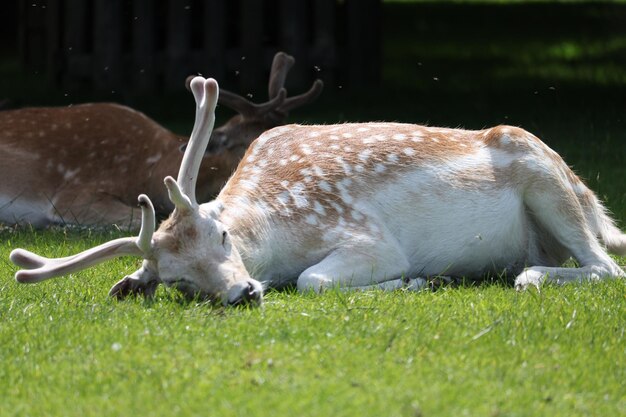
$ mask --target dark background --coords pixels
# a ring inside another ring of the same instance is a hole
[[[550,113],[613,111],[621,119],[626,88],[626,4],[622,2],[380,2],[375,0],[151,1],[156,67],[176,54],[168,51],[170,38],[176,36],[176,22],[189,23],[187,49],[176,64],[181,78],[191,73],[218,76],[221,86],[265,100],[266,79],[273,54],[281,49],[295,56],[297,62],[287,83],[292,93],[308,87],[314,78],[322,78],[327,84],[321,104],[314,110],[327,122],[345,119],[396,119],[476,127],[519,119],[526,122]],[[10,99],[15,105],[66,105],[83,101],[115,101],[142,107],[166,118],[175,118],[188,114],[168,105],[168,100],[189,101],[180,79],[169,80],[168,69],[156,75],[151,89],[140,88],[134,78],[139,69],[131,68],[136,51],[132,30],[142,18],[133,6],[142,1],[99,1],[106,5],[119,3],[119,25],[100,26],[97,30],[98,1],[3,1],[0,31],[0,96]],[[204,33],[213,27],[203,22],[203,12],[220,3],[220,42],[224,43],[224,56],[193,61],[201,52]],[[93,57],[95,33],[119,32],[122,51],[118,57]],[[89,56],[89,70],[83,75],[67,75],[79,64],[77,40],[67,40],[71,18],[84,23],[78,38]],[[327,16],[313,17],[318,4],[330,4],[332,22],[323,21]],[[107,79],[112,68],[125,68],[123,79]],[[313,37],[325,29],[331,38],[322,46]],[[42,46],[56,33],[58,52]],[[83,13],[69,13],[74,3],[90,6]],[[304,15],[301,27],[286,29],[292,20]],[[53,6],[61,17],[49,28]],[[258,40],[246,41],[246,32],[259,33]],[[288,37],[294,33],[304,33],[299,43]],[[249,21],[264,21],[254,29]],[[360,36],[368,37],[360,42],[351,39]]]
[[[292,94],[304,91],[317,76],[325,81],[325,89],[318,101],[292,113],[290,121],[324,123],[347,121],[391,120],[474,129],[504,123],[520,126],[532,131],[565,157],[609,205],[619,219],[626,220],[626,2],[430,2],[358,0],[332,1],[229,0],[213,2],[156,0],[155,17],[160,23],[155,26],[158,64],[178,59],[180,75],[189,71],[216,76],[222,87],[252,96],[254,100],[266,100],[267,76],[272,55],[280,49],[296,56],[296,65],[286,85]],[[34,25],[33,31],[41,30],[32,14],[48,2],[3,1],[0,25],[0,98],[10,99],[13,106],[60,105],[92,101],[113,101],[131,105],[181,134],[190,131],[193,116],[193,102],[177,77],[164,70],[151,88],[139,88],[133,54],[133,24],[135,18],[132,1],[121,2],[124,53],[121,60],[109,63],[134,70],[115,84],[107,84],[95,63],[87,67],[91,74],[68,80],[67,67],[57,65],[53,72],[42,63],[48,59],[31,50],[28,60],[23,49],[26,25]],[[188,38],[190,54],[181,57],[168,36],[181,33],[174,28],[192,15]],[[196,53],[206,42],[208,32],[228,48],[223,57],[209,57]],[[217,4],[227,4],[223,19],[209,26],[206,12]],[[332,9],[330,22],[320,17],[320,8]],[[218,122],[233,114],[226,109],[218,108]],[[96,19],[99,9],[94,6],[87,11],[87,19]],[[89,26],[83,41],[94,40],[96,32]],[[57,22],[60,33],[68,32],[68,20]],[[55,58],[58,65],[67,55],[67,50]],[[29,19],[25,20],[24,7],[32,8]],[[330,37],[319,37],[320,30]],[[38,39],[49,40],[45,34]]]

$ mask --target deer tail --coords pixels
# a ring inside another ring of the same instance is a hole
[[[587,219],[596,235],[600,238],[610,253],[622,256],[626,256],[626,234],[621,231],[616,225],[614,221],[610,216],[608,211],[595,195],[589,190],[583,194],[583,208],[584,206]]]

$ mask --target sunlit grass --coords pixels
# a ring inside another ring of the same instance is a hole
[[[117,260],[68,277],[33,285],[19,285],[12,280],[7,257],[9,249],[18,245],[44,252],[71,253],[98,243],[109,234],[87,236],[81,232],[3,232],[0,247],[0,265],[4,272],[0,278],[0,396],[0,416],[42,415],[85,416],[156,415],[294,415],[303,416],[508,415],[521,416],[622,415],[626,410],[626,400],[622,383],[626,377],[624,321],[626,316],[626,283],[622,280],[542,289],[520,293],[500,284],[443,289],[433,293],[382,292],[346,293],[330,291],[322,295],[270,292],[263,310],[225,309],[183,301],[174,293],[160,288],[154,301],[132,299],[117,303],[106,296],[107,289],[120,277],[138,267],[135,260]]]

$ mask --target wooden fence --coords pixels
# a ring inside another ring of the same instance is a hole
[[[180,90],[186,76],[194,72],[212,76],[244,90],[258,88],[265,85],[268,70],[274,53],[281,50],[295,56],[297,64],[290,75],[290,85],[303,85],[320,76],[327,81],[356,88],[378,81],[380,69],[380,0],[83,0],[20,0],[19,17],[21,59],[24,67],[46,73],[52,82],[65,88],[90,88],[97,91],[124,89],[137,93]]]

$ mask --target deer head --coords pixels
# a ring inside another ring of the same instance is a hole
[[[155,214],[153,205],[146,195],[140,195],[139,199],[142,215],[142,225],[138,236],[113,240],[74,256],[52,259],[45,258],[22,249],[15,249],[10,256],[11,261],[26,269],[16,272],[16,281],[30,283],[80,270],[112,258],[126,255],[141,256],[144,260],[141,268],[131,275],[131,279],[143,283],[144,293],[153,291],[159,282],[175,287],[189,297],[199,296],[232,305],[247,302],[260,303],[262,295],[261,284],[250,279],[237,250],[231,243],[227,232],[221,223],[214,220],[212,211],[220,208],[206,205],[201,209],[196,200],[196,183],[203,154],[211,135],[215,119],[214,113],[218,97],[218,86],[215,80],[196,77],[189,83],[196,102],[196,116],[193,130],[179,170],[177,180],[168,175],[164,180],[170,200],[175,208],[169,218],[155,232]],[[134,281],[123,280],[111,290],[113,295],[133,290],[127,287]]]

